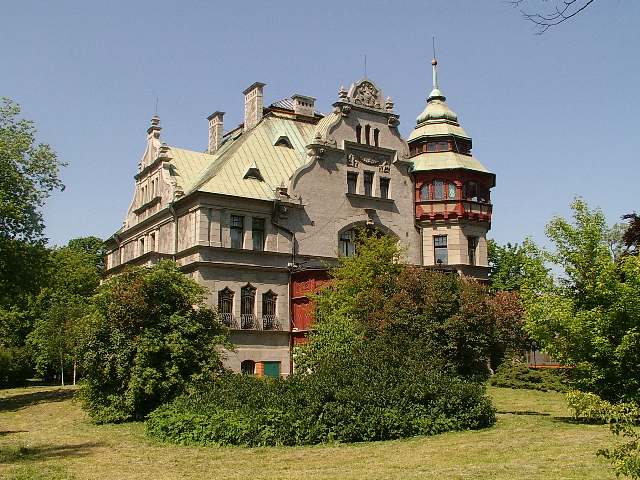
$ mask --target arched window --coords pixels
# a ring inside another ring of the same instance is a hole
[[[444,182],[441,180],[434,180],[433,183],[433,198],[436,200],[440,200],[444,199]]]
[[[276,316],[277,294],[270,290],[262,295],[262,310],[263,330],[273,330],[276,326]]]
[[[224,289],[218,292],[218,313],[220,314],[222,322],[227,326],[231,327],[233,316],[233,304],[234,292],[227,287],[224,288]]]
[[[375,130],[374,128],[374,144],[377,148],[379,145],[379,136],[380,130],[376,128]]]
[[[356,128],[356,139],[357,143],[362,143],[362,137],[361,139],[362,131],[362,127],[359,125],[357,125]]]
[[[424,201],[425,201],[430,199],[429,188],[429,183],[423,183],[423,184],[420,189],[420,199]]]
[[[252,285],[248,284],[241,289],[241,329],[249,329],[254,328],[255,320],[255,299],[256,289]]]
[[[242,374],[251,375],[255,374],[255,362],[251,360],[245,360],[241,362],[241,372]]]
[[[370,125],[366,125],[365,128],[365,143],[368,145],[370,145],[370,133],[371,129]]]

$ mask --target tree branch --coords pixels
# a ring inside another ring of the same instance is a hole
[[[540,35],[544,33],[550,28],[558,25],[570,19],[580,13],[596,0],[562,0],[556,4],[552,11],[547,13],[542,12],[530,13],[522,9],[520,10],[524,18],[536,25],[537,30],[536,34]],[[509,0],[508,3],[515,7],[519,7],[529,0]]]

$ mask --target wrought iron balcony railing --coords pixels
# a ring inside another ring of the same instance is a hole
[[[261,318],[257,318],[254,314],[241,314],[239,318],[234,316],[230,313],[221,313],[220,316],[223,324],[233,330],[282,330],[282,326],[280,321],[276,315],[265,315]]]

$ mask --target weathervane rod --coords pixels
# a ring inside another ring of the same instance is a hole
[[[156,96],[155,107],[155,113],[156,117],[158,113],[158,100],[159,102],[158,96]]]
[[[368,55],[364,54],[364,77],[367,78],[367,56]]]

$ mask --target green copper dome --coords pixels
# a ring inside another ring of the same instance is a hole
[[[457,123],[458,119],[457,114],[449,108],[445,101],[446,99],[440,90],[436,87],[432,91],[427,100],[427,104],[423,112],[418,116],[417,121],[418,125],[428,121],[449,121]]]

